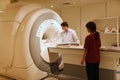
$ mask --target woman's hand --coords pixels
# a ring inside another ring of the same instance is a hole
[[[85,60],[83,59],[85,58],[82,58],[81,63],[81,65],[84,65]]]
[[[81,65],[84,65],[85,59],[87,53],[87,49],[84,49],[84,51],[83,56],[81,61]]]

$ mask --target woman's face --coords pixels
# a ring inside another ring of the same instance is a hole
[[[87,28],[88,33],[90,33],[91,32],[89,28]]]

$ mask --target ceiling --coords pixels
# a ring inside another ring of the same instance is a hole
[[[58,8],[68,7],[73,6],[81,6],[91,4],[100,3],[108,1],[112,1],[110,0],[34,0],[34,2],[36,2],[40,3],[43,7],[47,7]],[[23,1],[28,1],[33,2],[33,0],[25,0]]]
[[[41,4],[42,7],[53,8],[62,8],[67,7],[80,6],[91,4],[100,3],[108,1],[112,1],[110,0],[14,0],[17,1],[28,1],[34,3],[32,2],[36,2],[40,4]],[[10,1],[14,1],[12,0],[0,0],[0,10],[5,8],[6,5],[10,3]]]

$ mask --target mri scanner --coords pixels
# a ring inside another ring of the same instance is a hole
[[[32,4],[24,2],[19,2],[12,4],[8,5],[5,11],[1,13],[0,14],[0,56],[0,74],[3,75],[16,79],[31,80],[37,80],[42,78],[46,76],[47,74],[46,72],[41,69],[44,69],[46,65],[40,65],[42,64],[41,60],[42,58],[45,62],[50,63],[49,53],[48,52],[47,47],[44,43],[47,39],[51,39],[60,34],[61,30],[60,23],[61,25],[62,20],[58,14],[53,11],[49,9],[45,9],[40,6],[41,5],[36,4]],[[56,44],[54,42],[54,45],[52,43],[48,45],[50,46],[54,46]]]

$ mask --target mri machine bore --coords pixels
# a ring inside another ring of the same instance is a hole
[[[62,29],[61,30],[60,24],[62,21],[58,14],[53,11],[49,9],[43,9],[40,5],[36,4],[31,4],[24,2],[19,2],[12,4],[8,5],[5,11],[1,13],[0,14],[0,38],[1,36],[0,45],[0,75],[2,75],[10,77],[16,79],[31,80],[35,80],[40,79],[46,76],[48,74],[42,70],[46,69],[46,67],[44,67],[48,65],[42,63],[41,59],[48,63],[50,63],[49,53],[48,52],[47,47],[44,42],[48,39],[54,38],[54,37],[59,35]],[[49,43],[49,46],[54,46],[57,42],[55,43]]]

